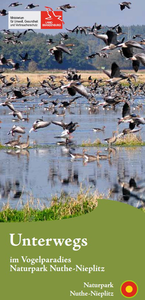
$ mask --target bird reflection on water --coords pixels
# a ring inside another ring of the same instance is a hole
[[[9,199],[10,196],[12,200],[16,199],[19,199],[21,197],[22,193],[21,186],[20,187],[20,182],[18,180],[14,182],[12,182],[9,180],[7,180],[3,185],[0,181],[0,192],[1,198],[6,199],[4,198]]]
[[[57,194],[58,196],[63,193],[66,195],[76,195],[80,190],[80,185],[84,190],[89,188],[91,192],[97,191],[110,199],[127,203],[136,207],[140,207],[144,205],[145,197],[145,180],[143,180],[144,169],[143,164],[144,148],[137,148],[132,155],[130,149],[122,148],[117,147],[111,151],[111,165],[108,159],[106,159],[84,164],[83,158],[71,160],[70,154],[68,152],[66,155],[62,154],[62,146],[49,147],[51,148],[41,149],[37,148],[28,150],[14,150],[10,149],[2,153],[2,158],[3,162],[0,169],[1,175],[0,191],[1,201],[1,205],[9,200],[12,207],[16,207],[16,199],[22,199],[26,203],[28,194],[32,192],[34,197],[44,201],[47,199],[51,199],[51,196]],[[86,147],[86,151],[95,155],[96,151],[96,147],[91,147],[91,149]],[[16,189],[14,182],[20,182]],[[7,159],[7,167],[5,168],[4,163]],[[106,152],[104,148],[101,148],[102,153]],[[20,166],[23,166],[23,174],[21,171]]]

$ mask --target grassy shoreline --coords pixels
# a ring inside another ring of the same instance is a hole
[[[86,192],[82,191],[79,192],[76,197],[67,196],[61,195],[60,197],[56,196],[53,197],[51,202],[51,206],[49,207],[45,207],[42,209],[36,208],[32,208],[30,203],[32,202],[28,201],[27,202],[27,203],[21,210],[13,209],[10,207],[9,203],[3,207],[2,211],[0,211],[0,222],[19,222],[46,221],[66,219],[86,214],[94,210],[98,205],[98,199],[103,199],[103,195],[95,193],[91,194],[88,189]]]
[[[46,221],[59,220],[72,218],[84,215],[91,212],[98,207],[98,199],[100,199],[105,200],[102,195],[97,195],[79,194],[75,199],[73,198],[68,198],[62,201],[62,198],[61,201],[57,197],[51,202],[51,207],[42,209],[43,210],[37,209],[35,209],[29,206],[29,201],[22,210],[12,209],[9,205],[5,206],[1,212],[0,210],[0,223],[11,222],[27,222]],[[140,210],[145,213],[145,208],[141,208]]]
[[[124,138],[121,138],[113,144],[113,146],[118,147],[134,147],[145,146],[145,141],[143,141],[139,139],[135,136],[133,137],[129,135]],[[95,142],[91,142],[90,140],[82,141],[82,143],[78,145],[76,145],[77,148],[90,147],[107,147],[107,144],[101,143],[102,142],[98,139],[97,139],[93,141]],[[32,146],[32,145],[27,148],[27,150],[34,149],[39,148],[37,149],[55,147],[57,146],[57,144],[51,145],[38,145],[40,144]],[[0,144],[0,150],[12,150],[16,151],[19,149],[12,147],[10,147]]]

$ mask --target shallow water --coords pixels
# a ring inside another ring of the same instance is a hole
[[[76,160],[72,160],[66,148],[55,144],[59,139],[55,137],[62,133],[62,127],[51,124],[50,126],[39,130],[35,132],[30,133],[30,144],[34,148],[22,151],[10,149],[4,149],[0,150],[0,208],[9,201],[11,207],[20,207],[30,199],[32,200],[40,199],[40,207],[43,203],[48,206],[53,195],[62,193],[74,195],[82,188],[93,192],[96,191],[113,200],[120,201],[136,206],[140,206],[145,197],[145,147],[113,147],[113,149],[110,160],[103,160],[87,163],[82,159]],[[45,96],[37,98],[32,97],[29,101],[22,103],[20,100],[13,104],[16,109],[29,112],[29,121],[21,122],[12,121],[14,118],[9,114],[10,110],[6,107],[0,106],[0,118],[2,122],[0,132],[0,141],[2,145],[13,138],[7,134],[14,124],[24,126],[26,133],[22,136],[21,141],[25,141],[34,121],[43,116],[44,120],[53,120],[68,122],[78,122],[79,126],[73,134],[72,140],[74,144],[70,150],[75,153],[82,153],[82,147],[77,147],[84,141],[89,141],[93,142],[98,138],[104,144],[104,138],[112,136],[112,131],[117,129],[121,130],[129,126],[122,124],[117,127],[117,118],[121,118],[122,105],[118,106],[116,110],[109,109],[103,110],[102,106],[94,112],[90,112],[88,101],[83,97],[79,99],[72,104],[70,109],[66,109],[65,116],[57,116],[50,111],[45,111],[44,106],[39,106],[41,98],[45,98],[49,101],[56,98],[69,100],[71,97],[58,94],[49,99]],[[124,198],[122,187],[124,181],[127,185],[132,177],[135,180],[136,186],[131,192],[128,198]],[[93,147],[85,147],[87,153],[95,155],[98,149],[102,151],[102,154],[106,154],[105,147],[101,148]],[[145,108],[143,98],[138,98],[135,101],[134,109],[136,104],[143,103],[143,107],[139,112],[135,110],[134,112],[144,116]],[[106,126],[105,131],[96,133],[93,130],[94,127],[101,127]],[[143,126],[139,134],[144,141],[145,139],[145,130]],[[62,107],[57,110],[62,113]],[[5,97],[0,100],[5,102]],[[97,96],[99,100],[102,96]]]

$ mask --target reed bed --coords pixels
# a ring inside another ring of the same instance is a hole
[[[25,204],[21,210],[10,208],[9,202],[5,205],[0,213],[0,222],[22,222],[41,221],[45,221],[58,220],[70,218],[83,215],[88,213],[92,211],[97,207],[98,203],[98,199],[103,199],[104,195],[97,192],[93,193],[90,193],[90,190],[85,191],[81,190],[76,197],[66,196],[63,194],[59,197],[56,195],[52,197],[50,208],[43,205],[40,210],[40,201],[38,200],[37,204],[34,208],[34,200],[33,198],[27,201],[26,206]]]
[[[79,146],[84,147],[91,147],[92,146],[93,147],[98,146],[102,146],[100,139],[97,139],[93,142],[92,142],[89,140],[83,141],[81,145]]]
[[[112,145],[115,146],[145,146],[145,141],[142,141],[141,137],[134,134],[129,134],[125,136],[117,139],[117,141]],[[91,141],[89,138],[88,140],[84,141],[79,145],[76,146],[79,147],[105,147],[108,145],[100,142],[102,141],[99,139],[97,139],[92,142]],[[31,145],[26,149],[42,148],[46,148],[55,147],[55,145],[43,145],[36,144],[38,145]],[[11,149],[16,150],[12,147],[10,147],[0,144],[0,150],[7,149]]]
[[[133,134],[128,134],[122,137],[118,138],[116,142],[112,145],[117,146],[145,146],[145,142],[141,139],[140,135],[136,135],[132,133]],[[81,145],[79,146],[82,147],[96,147],[94,146],[106,147],[107,145],[108,144],[101,143],[100,139],[97,139],[92,142],[89,140],[83,141]]]
[[[124,136],[120,138],[119,137],[115,143],[115,145],[120,146],[118,145],[123,146],[133,146],[138,145],[142,146],[145,145],[145,142],[143,142],[140,136],[141,135],[130,134],[128,134]]]

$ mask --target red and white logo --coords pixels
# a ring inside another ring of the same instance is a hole
[[[53,9],[49,7],[45,6],[46,10],[47,11],[41,11],[41,29],[62,29],[63,27],[64,21],[62,20],[63,18],[63,12],[61,11],[53,11]]]

